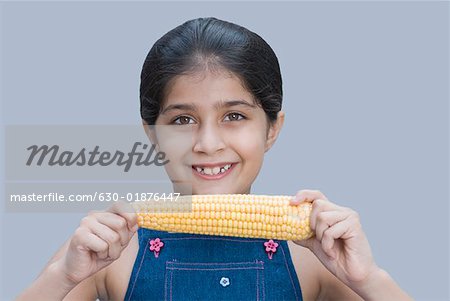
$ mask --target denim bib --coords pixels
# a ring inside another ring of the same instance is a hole
[[[286,241],[274,241],[270,240],[201,235],[163,232],[141,228],[138,230],[139,250],[134,265],[124,301],[139,300],[302,300],[300,285],[294,268]]]

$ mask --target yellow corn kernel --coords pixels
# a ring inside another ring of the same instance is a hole
[[[222,195],[203,195],[181,196],[167,204],[156,206],[157,202],[151,200],[132,203],[138,216],[138,223],[140,227],[163,231],[228,236],[285,240],[303,240],[311,237],[313,233],[310,227],[309,218],[311,211],[311,203],[302,203],[295,206],[289,205],[291,196],[276,196],[241,194],[226,194]]]

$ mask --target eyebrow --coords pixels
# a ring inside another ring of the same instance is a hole
[[[244,100],[230,100],[226,101],[220,100],[215,106],[216,109],[233,107],[234,106],[246,106],[252,108],[256,108],[256,104],[252,104]]]
[[[195,111],[196,111],[196,106],[193,104],[183,103],[185,104],[173,104],[168,106],[161,111],[161,114],[164,114],[168,112],[168,111],[175,110]]]
[[[244,106],[252,108],[256,108],[257,106],[248,102],[247,101],[238,99],[239,100],[230,100],[224,101],[222,100],[215,104],[214,106],[216,110],[223,108],[227,108],[237,106]],[[178,103],[180,104],[175,104],[169,105],[161,111],[161,114],[164,114],[172,110],[198,111],[197,110],[197,106],[195,104],[191,103]]]

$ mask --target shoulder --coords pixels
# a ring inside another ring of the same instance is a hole
[[[103,272],[96,281],[98,293],[100,300],[124,300],[132,271],[137,255],[139,248],[139,246],[137,231],[130,241],[128,245],[122,252],[120,257],[114,262],[103,270]]]
[[[304,301],[313,300],[362,300],[358,295],[334,276],[331,272],[327,270],[315,255],[308,249],[289,241],[288,244],[294,266],[301,286]]]

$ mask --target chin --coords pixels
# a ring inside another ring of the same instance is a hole
[[[227,187],[222,187],[218,186],[214,187],[215,186],[209,187],[200,187],[194,188],[192,189],[192,193],[193,195],[208,194],[248,194],[250,190],[243,190],[235,188]]]
[[[197,189],[193,189],[192,194],[196,195],[214,194],[228,194],[233,193],[229,191],[231,190],[221,188],[219,187],[208,187],[210,188],[206,188],[200,189],[202,188]]]

